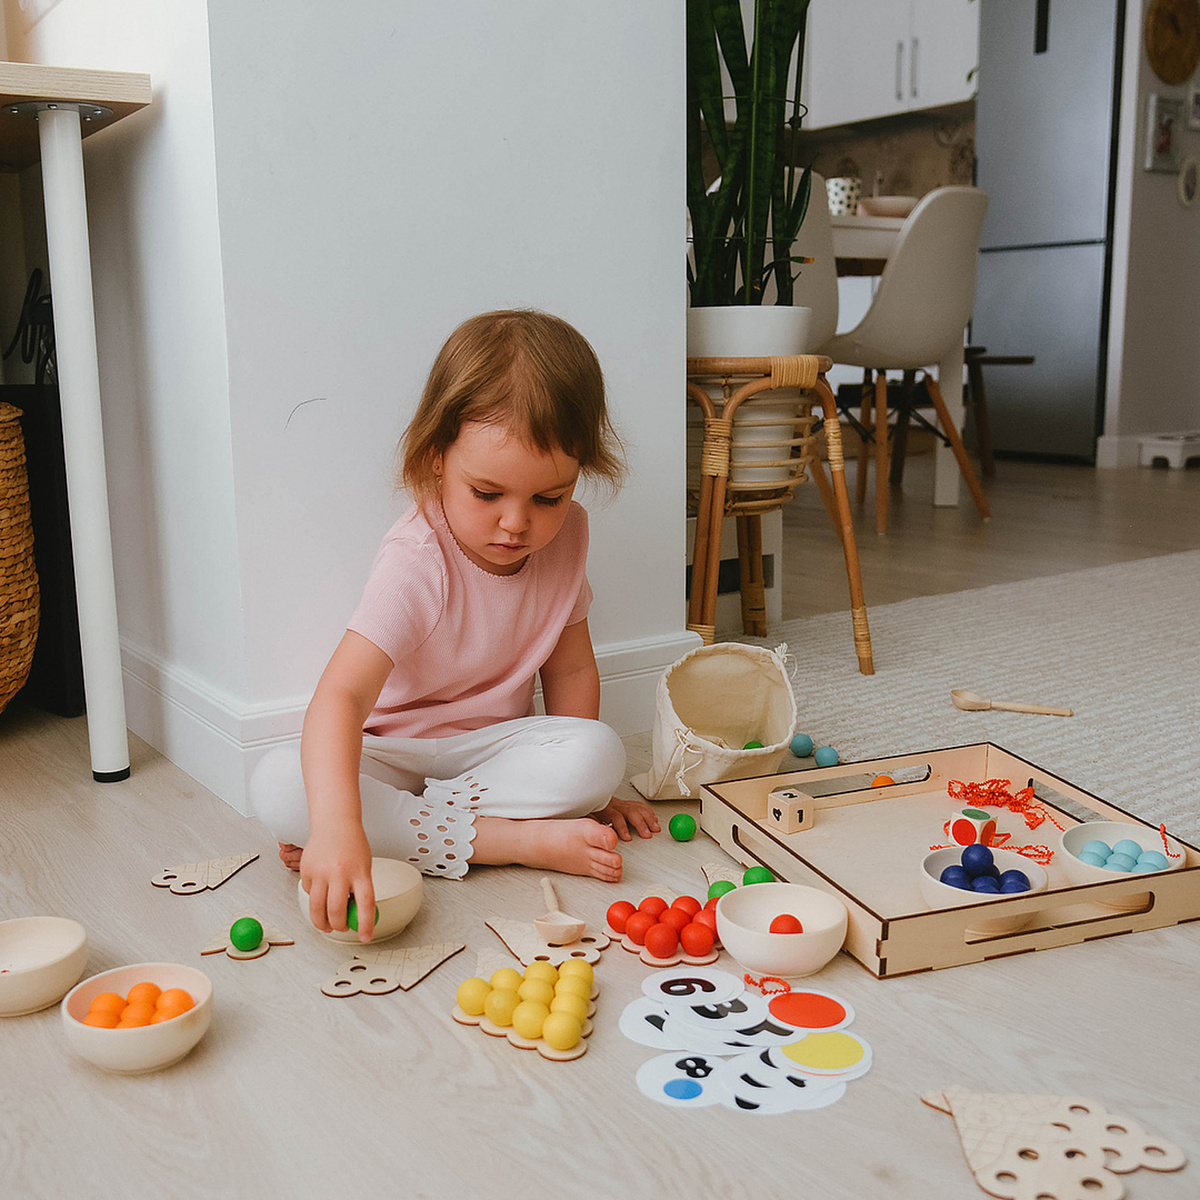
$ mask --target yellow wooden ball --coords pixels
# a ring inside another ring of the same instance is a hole
[[[521,1001],[516,991],[508,989],[494,988],[489,992],[484,1003],[484,1015],[497,1026],[506,1027],[511,1025],[513,1012]]]
[[[560,978],[554,990],[555,995],[576,995],[585,1000],[590,999],[591,989],[591,983],[576,974]]]
[[[514,969],[505,967],[496,970],[490,978],[490,983],[493,988],[516,991],[523,980],[522,975]]]
[[[466,979],[457,989],[456,998],[459,1007],[470,1016],[477,1016],[483,1014],[486,999],[491,990],[491,985],[486,981],[477,977]]]
[[[555,994],[555,986],[541,979],[525,979],[518,988],[517,992],[521,1000],[532,1000],[548,1006]]]
[[[549,1012],[567,1012],[575,1016],[582,1022],[587,1016],[587,1002],[577,995],[568,993],[555,996],[549,1007]]]
[[[544,1023],[550,1014],[546,1005],[533,1000],[523,1000],[512,1012],[512,1027],[521,1036],[532,1040],[539,1038],[542,1034]]]
[[[589,985],[594,981],[594,970],[591,964],[585,960],[578,958],[570,958],[563,962],[558,969],[558,977],[577,976],[586,980]]]
[[[559,1011],[549,1013],[542,1026],[542,1037],[554,1049],[560,1051],[568,1051],[577,1045],[582,1036],[582,1023],[577,1017],[567,1012]]]
[[[557,982],[559,972],[552,963],[541,960],[537,960],[527,966],[524,973],[524,979],[540,979],[552,985]]]

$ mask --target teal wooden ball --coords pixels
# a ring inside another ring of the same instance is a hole
[[[814,744],[812,738],[806,734],[797,734],[791,739],[790,746],[791,753],[798,758],[802,758],[810,756],[813,752]]]
[[[815,754],[815,761],[818,766],[826,767],[836,765],[839,761],[839,755],[836,749],[830,746],[821,746],[816,749]]]

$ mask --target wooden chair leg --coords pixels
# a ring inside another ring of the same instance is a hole
[[[743,631],[748,636],[765,637],[767,632],[765,605],[765,579],[763,563],[761,513],[737,514],[736,518],[739,559],[739,577]]]
[[[974,417],[974,421],[982,472],[985,477],[994,477],[995,467],[988,415],[982,363],[968,359],[967,365],[970,402]]]
[[[915,370],[904,370],[901,388],[901,401],[895,413],[890,460],[889,482],[894,487],[901,487],[907,452],[907,441],[910,424],[910,415],[916,376]]]
[[[958,430],[951,419],[938,385],[932,375],[926,374],[924,378],[925,385],[938,417],[939,424],[949,441],[951,449],[959,466],[963,477],[973,498],[980,517],[985,520],[990,518],[990,508],[963,444]]]
[[[821,397],[824,412],[830,476],[841,528],[841,538],[849,588],[854,643],[861,675],[874,675],[873,656],[859,560],[845,479],[844,457],[836,402],[827,382],[822,377],[818,381],[815,389]]]
[[[869,453],[865,431],[870,427],[873,389],[871,371],[866,370],[864,376],[861,393],[862,402],[861,413],[861,424],[864,431],[859,444],[857,455],[856,500],[859,506],[864,505],[866,496]]]
[[[885,372],[879,371],[875,378],[875,424],[876,510],[877,532],[882,535],[887,532],[889,494],[887,461],[888,447],[887,403],[887,378]]]

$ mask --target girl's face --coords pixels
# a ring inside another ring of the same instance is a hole
[[[467,557],[487,572],[504,575],[516,573],[529,555],[547,545],[557,534],[565,519],[579,474],[579,462],[559,449],[548,453],[530,446],[498,424],[466,423],[453,444],[433,461],[434,472],[440,477],[440,496],[449,528]]]

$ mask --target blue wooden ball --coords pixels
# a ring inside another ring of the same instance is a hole
[[[830,746],[821,746],[816,749],[815,754],[815,760],[818,766],[826,767],[836,765],[839,761],[839,756],[837,750]]]

